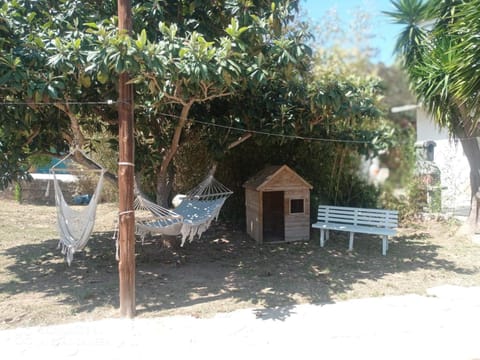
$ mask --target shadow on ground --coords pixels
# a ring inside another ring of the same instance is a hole
[[[139,316],[148,316],[174,314],[188,314],[196,316],[210,316],[217,312],[230,311],[240,304],[257,307],[258,318],[286,319],[294,305],[303,302],[318,304],[333,302],[340,295],[349,292],[356,284],[378,282],[388,275],[395,274],[406,276],[418,270],[439,270],[468,275],[474,270],[460,267],[438,255],[439,247],[428,241],[429,234],[421,232],[394,238],[390,243],[388,256],[381,256],[381,241],[358,235],[353,253],[347,252],[348,240],[344,234],[334,234],[324,248],[319,248],[317,240],[308,242],[270,245],[258,245],[243,233],[217,227],[208,231],[201,240],[186,244],[183,248],[177,243],[154,238],[136,246],[136,299]],[[4,249],[2,255],[14,260],[5,270],[12,274],[10,281],[0,284],[0,294],[11,296],[25,292],[35,292],[70,306],[74,314],[89,313],[98,308],[109,306],[118,307],[118,265],[115,259],[115,246],[111,232],[94,233],[85,251],[76,254],[70,267],[63,261],[55,239],[50,239],[34,244],[26,244]],[[380,285],[377,296],[384,295]],[[318,239],[314,232],[312,239]]]

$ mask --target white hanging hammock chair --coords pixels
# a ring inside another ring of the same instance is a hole
[[[98,182],[94,192],[86,206],[72,208],[65,200],[57,175],[58,172],[66,171],[57,167],[79,150],[75,150],[54,165],[49,171],[53,178],[55,194],[55,201],[57,212],[57,225],[60,239],[59,244],[69,266],[72,262],[74,253],[83,249],[86,245],[94,228],[97,206],[103,184],[105,169],[96,163],[99,168],[94,170],[90,169],[86,170],[72,169],[68,169],[68,172],[79,174],[96,172],[99,173]],[[87,156],[82,152],[83,156]]]
[[[233,192],[215,179],[212,175],[208,175],[206,179],[193,189],[187,193],[179,206],[172,210],[160,206],[148,200],[138,190],[135,200],[136,233],[144,239],[147,234],[175,235],[181,235],[181,245],[183,246],[186,240],[192,241],[196,235],[199,237],[207,230],[214,219],[216,220],[225,201]],[[150,213],[145,217],[145,211]]]

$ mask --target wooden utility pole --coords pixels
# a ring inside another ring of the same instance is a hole
[[[119,284],[120,312],[121,316],[130,318],[135,317],[135,221],[133,204],[134,198],[134,138],[133,134],[134,122],[134,106],[133,85],[128,84],[129,78],[128,73],[124,72],[120,74],[119,83],[119,98],[118,102],[119,130],[119,168],[118,172],[119,204],[119,248],[120,252],[119,263]],[[132,21],[131,4],[130,0],[118,0],[118,22],[119,32],[131,32],[132,28]]]

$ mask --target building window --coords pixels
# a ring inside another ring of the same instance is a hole
[[[304,199],[291,199],[290,202],[290,213],[304,213]]]

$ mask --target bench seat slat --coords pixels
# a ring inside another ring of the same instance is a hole
[[[342,231],[363,233],[377,235],[384,235],[393,236],[398,232],[394,229],[390,229],[377,227],[369,227],[354,225],[334,223],[313,223],[312,227],[320,229]]]
[[[328,219],[324,217],[319,217],[318,220],[319,222],[332,223],[339,223],[354,224],[366,226],[374,226],[391,227],[393,228],[397,226],[397,221],[390,219],[357,219],[356,221],[352,221],[352,219],[343,218],[335,217],[329,217]]]

